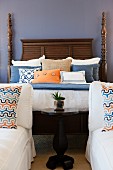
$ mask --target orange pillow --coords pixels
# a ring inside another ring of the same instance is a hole
[[[32,83],[60,83],[60,69],[56,69],[54,70],[48,70],[38,71],[34,71],[34,80],[33,78]]]

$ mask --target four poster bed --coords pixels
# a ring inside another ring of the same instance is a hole
[[[82,84],[80,82],[79,86],[77,83],[73,84],[58,84],[44,83],[32,84],[34,89],[33,106],[33,134],[54,134],[57,124],[57,118],[51,118],[47,116],[40,113],[40,110],[49,107],[53,107],[53,100],[50,94],[59,90],[66,98],[65,107],[78,107],[80,113],[75,116],[65,117],[64,120],[66,128],[66,132],[69,134],[82,133],[88,134],[88,92],[89,86],[91,82],[90,83]],[[44,55],[46,59],[50,59],[55,60],[60,59],[62,63],[61,59],[65,59],[71,57],[72,61],[75,62],[75,60],[85,60],[92,61],[91,58],[94,58],[92,50],[92,44],[93,38],[84,38],[78,39],[73,38],[69,39],[21,39],[22,45],[22,56],[20,60],[25,61],[37,59]],[[101,59],[99,63],[99,80],[106,81],[107,77],[107,73],[106,52],[106,19],[104,11],[102,14],[102,26],[101,35],[102,39],[101,44],[102,44],[101,53]],[[12,70],[10,70],[12,66],[13,54],[13,50],[12,52],[13,46],[13,40],[11,13],[8,16],[8,74],[9,82],[12,77]]]

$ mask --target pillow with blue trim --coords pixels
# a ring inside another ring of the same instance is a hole
[[[18,83],[19,81],[20,76],[19,73],[19,69],[23,68],[22,69],[24,68],[25,69],[37,69],[37,67],[40,71],[42,67],[40,66],[33,67],[35,66],[31,67],[32,66],[15,66],[11,65],[10,70],[11,68],[11,74],[10,83]]]
[[[19,79],[19,83],[31,83],[31,82],[34,78],[34,71],[39,71],[40,69],[39,68],[31,69],[23,69],[25,68],[21,69],[23,68],[19,69],[19,73],[20,77]]]
[[[103,101],[104,113],[104,127],[102,131],[106,131],[113,130],[113,83],[102,83],[102,88],[101,92],[103,97]]]
[[[85,76],[85,71],[70,72],[65,72],[61,71],[60,73],[61,77],[61,82],[64,83],[76,83],[81,84],[82,82],[82,84],[86,83]]]
[[[18,102],[19,101],[19,97],[21,92],[22,86],[9,86],[7,87],[0,87],[0,128],[5,128],[12,129],[12,128],[16,129],[17,127],[17,120],[16,122],[17,115],[16,111]]]
[[[71,70],[72,71],[85,71],[85,78],[87,83],[90,83],[94,81],[93,74],[93,67],[90,65],[73,65],[72,63]]]

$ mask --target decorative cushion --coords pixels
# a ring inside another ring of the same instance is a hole
[[[15,86],[11,87],[12,86],[9,86],[5,87],[0,87],[0,128],[10,128],[8,129],[15,128],[16,130],[17,126],[17,122],[16,121],[17,115],[16,111],[19,98],[21,92],[21,88],[23,87],[19,86]]]
[[[104,126],[103,130],[113,130],[113,83],[102,83],[102,89],[101,93],[102,91],[103,100],[104,114]]]
[[[95,81],[99,81],[99,70],[100,64],[91,64],[90,66],[94,67],[93,68],[93,77]]]
[[[90,65],[72,65],[71,68],[72,71],[85,71],[85,78],[87,83],[90,83],[94,81],[93,74],[93,67]]]
[[[56,69],[54,70],[48,70],[38,71],[34,71],[34,80],[32,80],[32,83],[60,83],[60,69]]]
[[[33,69],[19,69],[19,73],[20,77],[19,79],[19,83],[30,83],[34,78],[34,71],[36,70],[40,70],[40,68],[35,69],[37,68]]]
[[[76,59],[71,58],[73,57],[69,57],[66,59],[72,59],[72,64],[75,65],[91,65],[93,68],[93,77],[95,81],[98,81],[99,79],[99,71],[100,63],[99,65],[101,58],[97,57],[89,59],[82,60]]]
[[[68,71],[69,72],[70,71],[71,61],[73,60],[69,59],[55,60],[48,59],[44,59],[43,61],[42,59],[42,70],[46,70],[59,69],[62,71]]]
[[[71,59],[72,60],[72,64],[79,65],[86,65],[95,64],[99,64],[99,63],[101,59],[102,58],[97,57],[89,59],[82,60],[76,59],[71,58],[73,57],[67,57],[67,59]]]
[[[77,72],[62,72],[61,75],[61,79],[62,83],[79,83],[77,84],[82,83],[86,83],[85,76],[85,71],[79,71]]]
[[[81,69],[83,66],[83,70],[85,66],[88,67],[92,67],[93,71],[93,75],[92,76],[95,81],[98,81],[99,79],[99,70],[100,64],[92,64],[88,65],[80,65]],[[78,64],[77,66],[79,67]]]
[[[14,66],[41,66],[41,63],[42,59],[45,59],[45,55],[43,55],[43,56],[37,59],[33,59],[25,61],[16,61],[12,60],[13,67]]]
[[[42,69],[41,66],[37,66],[33,67],[29,66],[13,66],[9,67],[11,68],[11,74],[10,83],[15,83],[19,82],[20,75],[19,74],[19,68],[21,69],[25,68],[23,69],[38,69],[39,67],[40,71]]]

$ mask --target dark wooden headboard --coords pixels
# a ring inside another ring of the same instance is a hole
[[[25,60],[26,60],[38,58],[42,56],[43,55],[45,55],[47,59],[64,59],[69,56],[78,59],[83,59],[90,58],[93,56],[92,51],[92,40],[94,39],[22,39],[22,58],[20,59]]]
[[[72,57],[75,59],[86,59],[93,58],[92,45],[93,38],[89,38],[79,39],[72,38],[70,39],[23,39],[21,40],[22,44],[22,55],[21,60],[25,60],[34,59],[41,57],[43,55],[45,55],[47,59],[64,59],[68,57]],[[105,14],[103,11],[102,16],[102,27],[101,34],[102,40],[101,59],[100,76],[100,80],[102,81],[106,81],[107,77],[106,50],[106,21]],[[13,59],[12,44],[12,29],[11,14],[9,14],[8,17],[8,63],[9,67],[10,67],[12,59]]]

